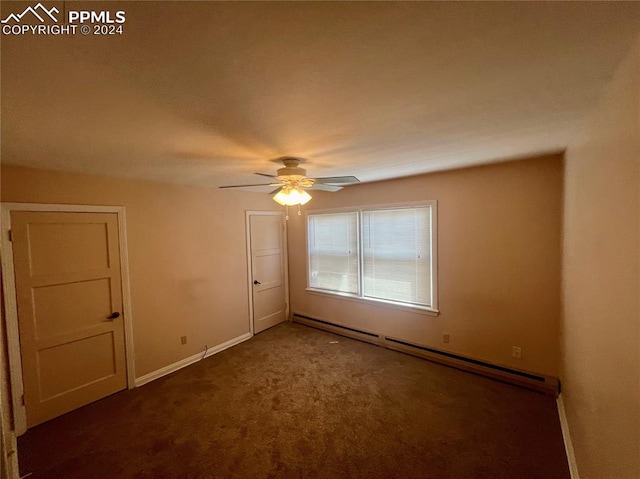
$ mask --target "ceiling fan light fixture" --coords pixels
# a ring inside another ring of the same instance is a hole
[[[303,205],[312,199],[311,195],[301,188],[299,187],[283,187],[273,198],[276,202],[282,205],[287,206]]]

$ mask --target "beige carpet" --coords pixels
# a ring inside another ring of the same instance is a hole
[[[285,323],[262,333],[244,343],[135,390],[120,393],[34,428],[18,440],[21,475],[32,473],[31,478],[372,478],[510,478],[570,478],[554,398],[371,345],[292,323]]]

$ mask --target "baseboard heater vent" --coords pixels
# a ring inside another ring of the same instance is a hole
[[[358,329],[314,318],[300,314],[294,313],[292,317],[293,321],[302,324],[324,330],[352,338],[379,345],[382,341],[380,335],[372,332]]]
[[[493,378],[545,393],[555,395],[559,394],[559,380],[556,378],[514,369],[428,347],[386,336],[383,343],[388,348],[418,356],[436,362]]]
[[[299,314],[293,313],[293,321],[302,324],[368,342],[435,362],[527,388],[548,394],[557,395],[560,389],[560,384],[557,378],[514,369],[421,345],[367,331],[341,325]]]

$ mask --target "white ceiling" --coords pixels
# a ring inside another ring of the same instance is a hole
[[[572,138],[586,112],[596,104],[615,69],[638,36],[640,4],[609,2],[368,2],[258,2],[122,2],[99,5],[127,12],[123,36],[6,36],[2,37],[2,162],[44,168],[144,178],[163,181],[218,186],[226,184],[261,182],[252,172],[273,173],[278,166],[273,160],[283,155],[304,156],[310,176],[355,175],[366,182],[562,150]],[[10,2],[2,2],[2,17],[21,8]],[[62,2],[45,2],[63,9]]]

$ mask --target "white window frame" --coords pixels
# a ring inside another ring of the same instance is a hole
[[[361,206],[315,210],[305,212],[305,236],[307,283],[306,291],[311,294],[332,297],[344,300],[376,305],[428,315],[435,316],[439,315],[438,302],[438,296],[437,225],[437,200],[428,200],[428,201]],[[368,211],[420,208],[430,207],[431,219],[431,249],[430,253],[431,263],[431,306],[426,306],[397,301],[366,297],[363,295],[364,267],[362,259],[363,251],[363,235],[361,229],[363,212]],[[349,293],[316,288],[310,286],[309,232],[309,216],[325,214],[346,213],[358,213],[357,229],[358,233],[358,293]]]

